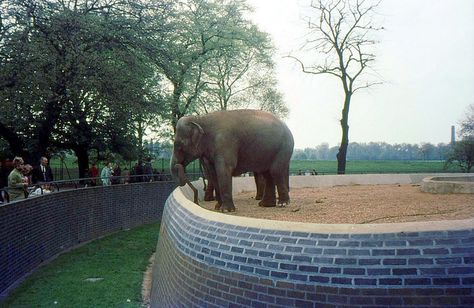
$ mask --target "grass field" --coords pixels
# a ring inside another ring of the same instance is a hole
[[[452,172],[462,172],[458,167],[452,166],[446,170],[444,169],[445,161],[411,161],[393,160],[389,161],[381,160],[379,161],[348,161],[346,165],[346,174],[384,173],[429,173]],[[320,174],[337,174],[337,161],[302,161],[292,160],[290,163],[290,174],[297,174],[300,170],[304,173],[306,171],[310,172],[314,169]],[[62,173],[63,177],[68,179],[68,173],[71,178],[77,178],[77,168],[74,157],[68,157],[65,162],[66,167],[61,168],[61,161],[53,159],[51,161],[51,167],[56,169],[56,174]],[[153,161],[153,168],[160,171],[168,172],[169,168],[169,159],[157,159]],[[187,173],[200,173],[198,161],[195,161],[186,168]],[[125,163],[121,168],[130,168],[135,163]],[[99,169],[103,166],[99,164]]]
[[[148,264],[148,260],[156,248],[159,231],[159,223],[139,227],[131,230],[122,231],[94,241],[64,254],[38,270],[25,281],[19,288],[15,290],[3,304],[7,307],[141,307],[141,287],[143,279],[143,274]]]
[[[459,168],[453,166],[446,170],[444,168],[444,161],[348,161],[346,165],[346,174],[353,174],[378,173],[428,173],[451,172],[460,172]],[[296,174],[300,170],[304,171],[306,170],[310,171],[314,169],[320,174],[333,174],[337,173],[337,161],[291,161],[290,168],[291,173]]]

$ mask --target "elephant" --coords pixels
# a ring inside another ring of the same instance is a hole
[[[276,205],[275,185],[278,192],[278,203],[282,205],[289,204],[289,162],[293,152],[294,140],[291,132],[285,124],[270,113],[259,110],[242,109],[244,110],[219,111],[199,116],[189,116],[179,119],[176,126],[173,153],[171,161],[171,174],[181,187],[186,184],[185,177],[178,174],[179,167],[185,167],[195,159],[201,159],[204,169],[208,171],[211,182],[215,184],[217,199],[216,209],[231,211],[236,211],[232,196],[232,176],[236,176],[246,172],[252,172],[261,174],[265,181],[265,186],[262,200],[259,202],[259,206],[271,207]]]

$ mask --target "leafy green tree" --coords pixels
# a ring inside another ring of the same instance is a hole
[[[446,167],[452,164],[456,164],[465,172],[470,173],[474,164],[474,103],[468,106],[466,113],[464,117],[460,123],[460,128],[459,135],[461,138],[461,140],[456,142],[448,156],[446,163]]]
[[[7,57],[1,71],[2,80],[0,92],[1,99],[6,103],[1,105],[0,135],[7,141],[15,154],[34,153],[39,156],[61,149],[72,149],[78,157],[80,176],[83,176],[88,164],[89,149],[121,151],[128,155],[134,155],[125,149],[133,148],[138,142],[133,130],[134,121],[154,113],[162,102],[156,94],[156,89],[159,79],[137,47],[140,36],[140,16],[148,8],[137,3],[101,1],[9,1],[10,15],[8,27],[4,27],[1,51]]]
[[[453,147],[447,158],[445,167],[454,164],[459,166],[463,172],[470,173],[474,164],[474,140],[462,140],[456,142]]]

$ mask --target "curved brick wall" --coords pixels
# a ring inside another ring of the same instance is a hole
[[[207,211],[195,205],[185,198],[182,192],[189,197],[189,191],[178,189],[168,199],[163,217],[155,264],[151,297],[152,307],[297,307],[342,306],[352,307],[363,306],[448,306],[471,307],[474,303],[474,219],[444,222],[358,225],[328,225],[280,222],[239,217]],[[385,177],[382,182],[402,183],[421,180],[419,176],[399,175],[391,178]],[[378,181],[368,176],[350,177],[350,183]],[[251,179],[238,179],[237,191],[243,187],[251,187]],[[292,178],[292,186],[304,186],[304,177]],[[337,178],[322,180],[314,177],[308,181],[337,182]],[[348,177],[339,177],[347,181]]]
[[[79,244],[122,229],[126,229],[160,220],[166,199],[175,187],[174,183],[167,182],[146,183],[88,188],[59,192],[43,196],[10,203],[0,207],[0,300],[8,295],[9,291],[13,288],[29,273],[35,269],[43,262]]]

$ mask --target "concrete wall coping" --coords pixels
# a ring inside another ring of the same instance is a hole
[[[296,222],[291,222],[253,218],[244,217],[212,211],[200,207],[192,202],[192,190],[187,186],[179,187],[172,193],[172,197],[187,210],[200,218],[212,221],[252,228],[317,233],[353,234],[413,232],[420,232],[446,230],[459,230],[470,229],[474,224],[474,218],[462,220],[432,221],[399,223],[367,224],[323,224]],[[290,177],[290,188],[317,187],[326,187],[340,185],[398,184],[412,184],[419,183],[425,176],[433,176],[433,174],[377,174],[373,175],[298,176]],[[247,177],[238,177],[233,179],[233,189],[234,193],[249,191],[255,191],[255,184],[253,178]],[[202,181],[196,181],[195,185],[202,189]],[[441,176],[446,174],[437,174]]]

